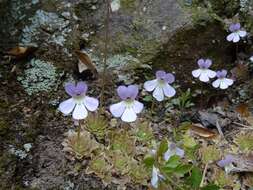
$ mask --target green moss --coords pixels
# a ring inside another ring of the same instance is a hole
[[[248,151],[253,150],[253,133],[242,133],[237,135],[235,140],[236,144],[240,147],[240,149],[244,151]]]
[[[123,10],[133,10],[136,6],[136,0],[120,0],[120,4]]]

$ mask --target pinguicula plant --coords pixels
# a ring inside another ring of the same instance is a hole
[[[122,121],[127,122],[134,122],[137,118],[137,114],[141,112],[143,109],[143,104],[140,102],[136,100],[138,93],[138,86],[136,85],[131,85],[127,86],[119,86],[117,89],[118,96],[119,96],[122,101],[118,103],[110,105],[110,111],[114,117],[118,118],[120,117]]]
[[[247,32],[243,29],[241,27],[240,23],[234,23],[229,26],[229,30],[231,33],[227,36],[226,40],[227,38],[227,41],[235,43],[239,42],[241,38],[245,37],[247,34]]]
[[[63,114],[68,115],[71,113],[74,120],[80,120],[85,119],[88,115],[88,110],[92,112],[96,111],[98,107],[99,103],[99,101],[95,98],[87,96],[86,93],[88,88],[85,82],[79,82],[75,85],[74,83],[67,83],[65,86],[65,92],[72,97],[67,100],[63,101],[59,106],[59,109]]]
[[[234,81],[232,79],[226,78],[227,74],[227,70],[226,70],[222,69],[224,70],[219,71],[218,70],[216,74],[217,78],[212,84],[213,87],[215,88],[226,89],[233,84]]]
[[[202,82],[209,82],[212,77],[213,79],[216,75],[216,72],[208,68],[210,68],[212,64],[212,61],[209,59],[199,59],[197,62],[197,63],[199,67],[198,69],[192,71],[192,73],[193,77],[198,78]],[[201,108],[203,104],[203,85],[201,82]]]
[[[70,134],[68,136],[64,143],[65,150],[75,155],[76,158],[79,159],[83,157],[86,154],[87,150],[91,148],[91,144],[92,140],[88,139],[84,136],[88,134],[81,132],[81,126],[79,121],[85,119],[88,115],[88,111],[92,111],[93,112],[97,110],[99,103],[99,101],[95,98],[87,96],[86,93],[88,88],[85,82],[79,82],[75,85],[74,83],[67,83],[65,86],[65,92],[72,97],[67,100],[63,101],[59,106],[59,109],[63,114],[68,115],[72,113],[72,116],[74,120],[75,125],[79,125],[77,134],[73,132]]]
[[[247,32],[243,29],[241,28],[241,24],[239,23],[234,23],[229,26],[229,30],[231,33],[226,37],[227,41],[232,42],[236,44],[236,50],[235,55],[236,53],[236,58],[237,60],[238,50],[238,43],[242,37],[243,39],[247,34]]]
[[[146,91],[151,92],[153,91],[153,96],[158,102],[163,101],[165,97],[172,97],[176,94],[176,90],[169,84],[171,84],[175,81],[175,77],[174,75],[170,73],[166,73],[165,71],[160,70],[156,72],[156,79],[148,81],[147,80],[144,84],[144,87]]]

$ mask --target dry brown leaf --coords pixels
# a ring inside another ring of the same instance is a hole
[[[202,137],[211,139],[212,138],[216,137],[217,134],[211,130],[203,127],[203,125],[199,124],[193,124],[190,126],[190,130],[195,134]]]
[[[16,59],[21,59],[26,57],[36,50],[36,47],[27,47],[17,46],[19,47],[15,47],[9,50],[6,54],[13,56]]]
[[[242,117],[249,117],[250,115],[248,104],[243,103],[239,105],[235,108],[235,111],[239,113]]]
[[[76,50],[75,52],[77,55],[79,59],[78,68],[80,73],[81,73],[86,70],[90,70],[93,74],[96,77],[98,73],[96,68],[90,57],[86,53],[79,50]]]
[[[235,168],[230,172],[253,172],[253,155],[251,154],[247,155],[232,155],[234,156],[233,163],[235,166]]]
[[[244,81],[248,79],[249,77],[249,67],[247,65],[243,64],[237,64],[236,67],[234,67],[231,71],[232,74],[235,79],[240,81]]]

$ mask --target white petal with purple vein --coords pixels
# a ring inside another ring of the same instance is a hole
[[[197,70],[192,71],[192,75],[196,78],[198,78],[199,77],[201,73],[201,69],[197,69]]]
[[[60,102],[59,109],[62,113],[66,115],[70,114],[73,110],[75,106],[75,103],[73,99],[71,98],[67,100],[66,100],[61,103]]]
[[[151,183],[154,188],[158,188],[158,179],[159,181],[158,174],[158,169],[153,166],[152,174]]]
[[[121,117],[126,108],[124,101],[114,104],[112,104],[109,109],[110,109],[110,111],[114,117]]]
[[[129,107],[131,108],[126,108],[121,117],[122,121],[127,122],[132,122],[136,120],[137,118],[137,116],[134,110],[132,109],[134,108]]]
[[[235,33],[234,35],[233,42],[235,43],[239,42],[240,38],[239,34]]]
[[[210,78],[214,78],[216,76],[216,72],[209,69],[208,68],[207,73],[208,77]]]
[[[232,33],[228,35],[226,39],[228,40],[226,41],[232,41],[234,38],[235,34],[233,33]]]
[[[153,96],[157,101],[161,101],[164,100],[164,94],[163,89],[159,86],[157,86],[153,92]]]
[[[85,96],[84,100],[84,104],[86,108],[90,111],[94,111],[98,108],[99,102],[97,99],[91,97]]]
[[[136,113],[140,113],[142,110],[144,106],[143,105],[143,104],[138,101],[134,100],[133,105],[133,109],[135,112]]]
[[[200,81],[204,82],[208,82],[209,80],[209,78],[207,72],[202,72],[204,73],[201,73],[199,78],[200,80]]]
[[[148,81],[147,80],[144,84],[144,86],[145,90],[151,92],[149,91],[153,91],[158,84],[158,80],[156,79]]]
[[[88,112],[85,107],[84,104],[77,104],[74,110],[72,115],[74,119],[79,120],[84,119],[88,116]]]
[[[176,93],[175,89],[173,87],[166,83],[163,87],[163,91],[165,95],[165,96],[169,97],[173,97]]]
[[[220,79],[215,80],[212,84],[212,85],[214,88],[218,88],[220,85],[220,81],[221,83]]]

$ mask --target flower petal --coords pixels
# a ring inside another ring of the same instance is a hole
[[[158,169],[153,166],[152,175],[151,181],[151,185],[155,188],[158,188],[158,179],[159,181],[158,174]]]
[[[224,79],[225,83],[227,83],[228,86],[231,86],[232,85],[234,81],[231,79],[226,78]]]
[[[162,88],[158,86],[157,86],[153,92],[153,97],[158,101],[163,101],[164,99],[164,93]]]
[[[138,93],[139,89],[138,91],[138,86],[136,85],[129,85],[128,88],[128,97],[132,99],[135,99],[137,97]]]
[[[129,107],[131,108],[126,108],[121,117],[122,121],[127,122],[132,122],[136,120],[137,118],[137,116],[133,108]]]
[[[85,94],[86,93],[88,88],[86,83],[84,82],[78,82],[75,89],[76,94]]]
[[[235,43],[239,42],[240,38],[239,34],[235,33],[234,35],[233,42]]]
[[[117,92],[120,98],[123,100],[127,99],[128,95],[127,91],[128,93],[128,88],[127,87],[122,85],[123,86],[119,86],[117,89]]]
[[[199,59],[197,62],[199,67],[202,68],[203,68],[205,64],[205,60],[203,59]]]
[[[226,39],[228,40],[226,41],[233,41],[235,34],[236,33],[232,33],[228,35]]]
[[[176,155],[177,155],[182,158],[184,155],[184,150],[179,148],[176,148]]]
[[[144,87],[146,91],[150,92],[153,91],[158,84],[158,80],[156,79],[148,81],[147,80],[144,84]]]
[[[115,104],[112,104],[109,109],[110,109],[110,111],[114,117],[121,117],[126,108],[124,103],[123,101]]]
[[[68,95],[73,96],[75,95],[75,84],[68,82],[70,83],[66,83],[65,86],[65,90]]]
[[[163,87],[163,91],[165,95],[165,96],[169,97],[173,97],[176,93],[175,89],[173,87],[166,83]]]
[[[205,68],[209,68],[212,64],[212,60],[208,59],[205,60],[205,65],[204,63]]]
[[[208,82],[209,80],[208,73],[206,72],[202,72],[200,75],[199,80],[200,78],[200,81],[204,82]]]
[[[140,113],[143,109],[144,106],[143,105],[141,102],[134,100],[133,107],[133,111],[134,109],[135,113]]]
[[[168,149],[164,154],[164,160],[167,161],[171,158],[169,157],[173,157],[171,156],[175,155],[175,151],[173,151],[170,149]]]
[[[70,114],[73,110],[76,104],[75,103],[73,99],[71,98],[67,100],[66,100],[61,103],[60,102],[59,109],[62,113],[66,115]]]
[[[242,30],[240,30],[239,29],[238,34],[240,37],[245,37],[247,34],[247,32]]]
[[[212,85],[214,88],[218,88],[220,85],[221,81],[222,80],[219,79],[215,80],[212,84]]]
[[[175,80],[175,76],[171,73],[167,73],[164,77],[164,81],[165,81],[170,84],[174,82]]]
[[[162,70],[158,70],[156,73],[156,78],[158,79],[162,79],[166,74],[166,72]]]
[[[84,100],[84,104],[86,108],[90,111],[94,111],[98,108],[99,102],[98,100],[92,97],[85,96]]]
[[[88,116],[88,112],[83,104],[77,104],[74,110],[72,115],[73,117],[73,119],[79,120],[84,119]]]
[[[214,78],[216,76],[216,72],[209,69],[208,68],[207,73],[208,77],[210,78]]]
[[[228,88],[228,84],[226,83],[224,79],[222,80],[221,80],[220,84],[220,88],[223,89],[227,89]]]
[[[192,71],[192,73],[193,77],[198,78],[199,77],[201,73],[201,69],[199,69]]]

